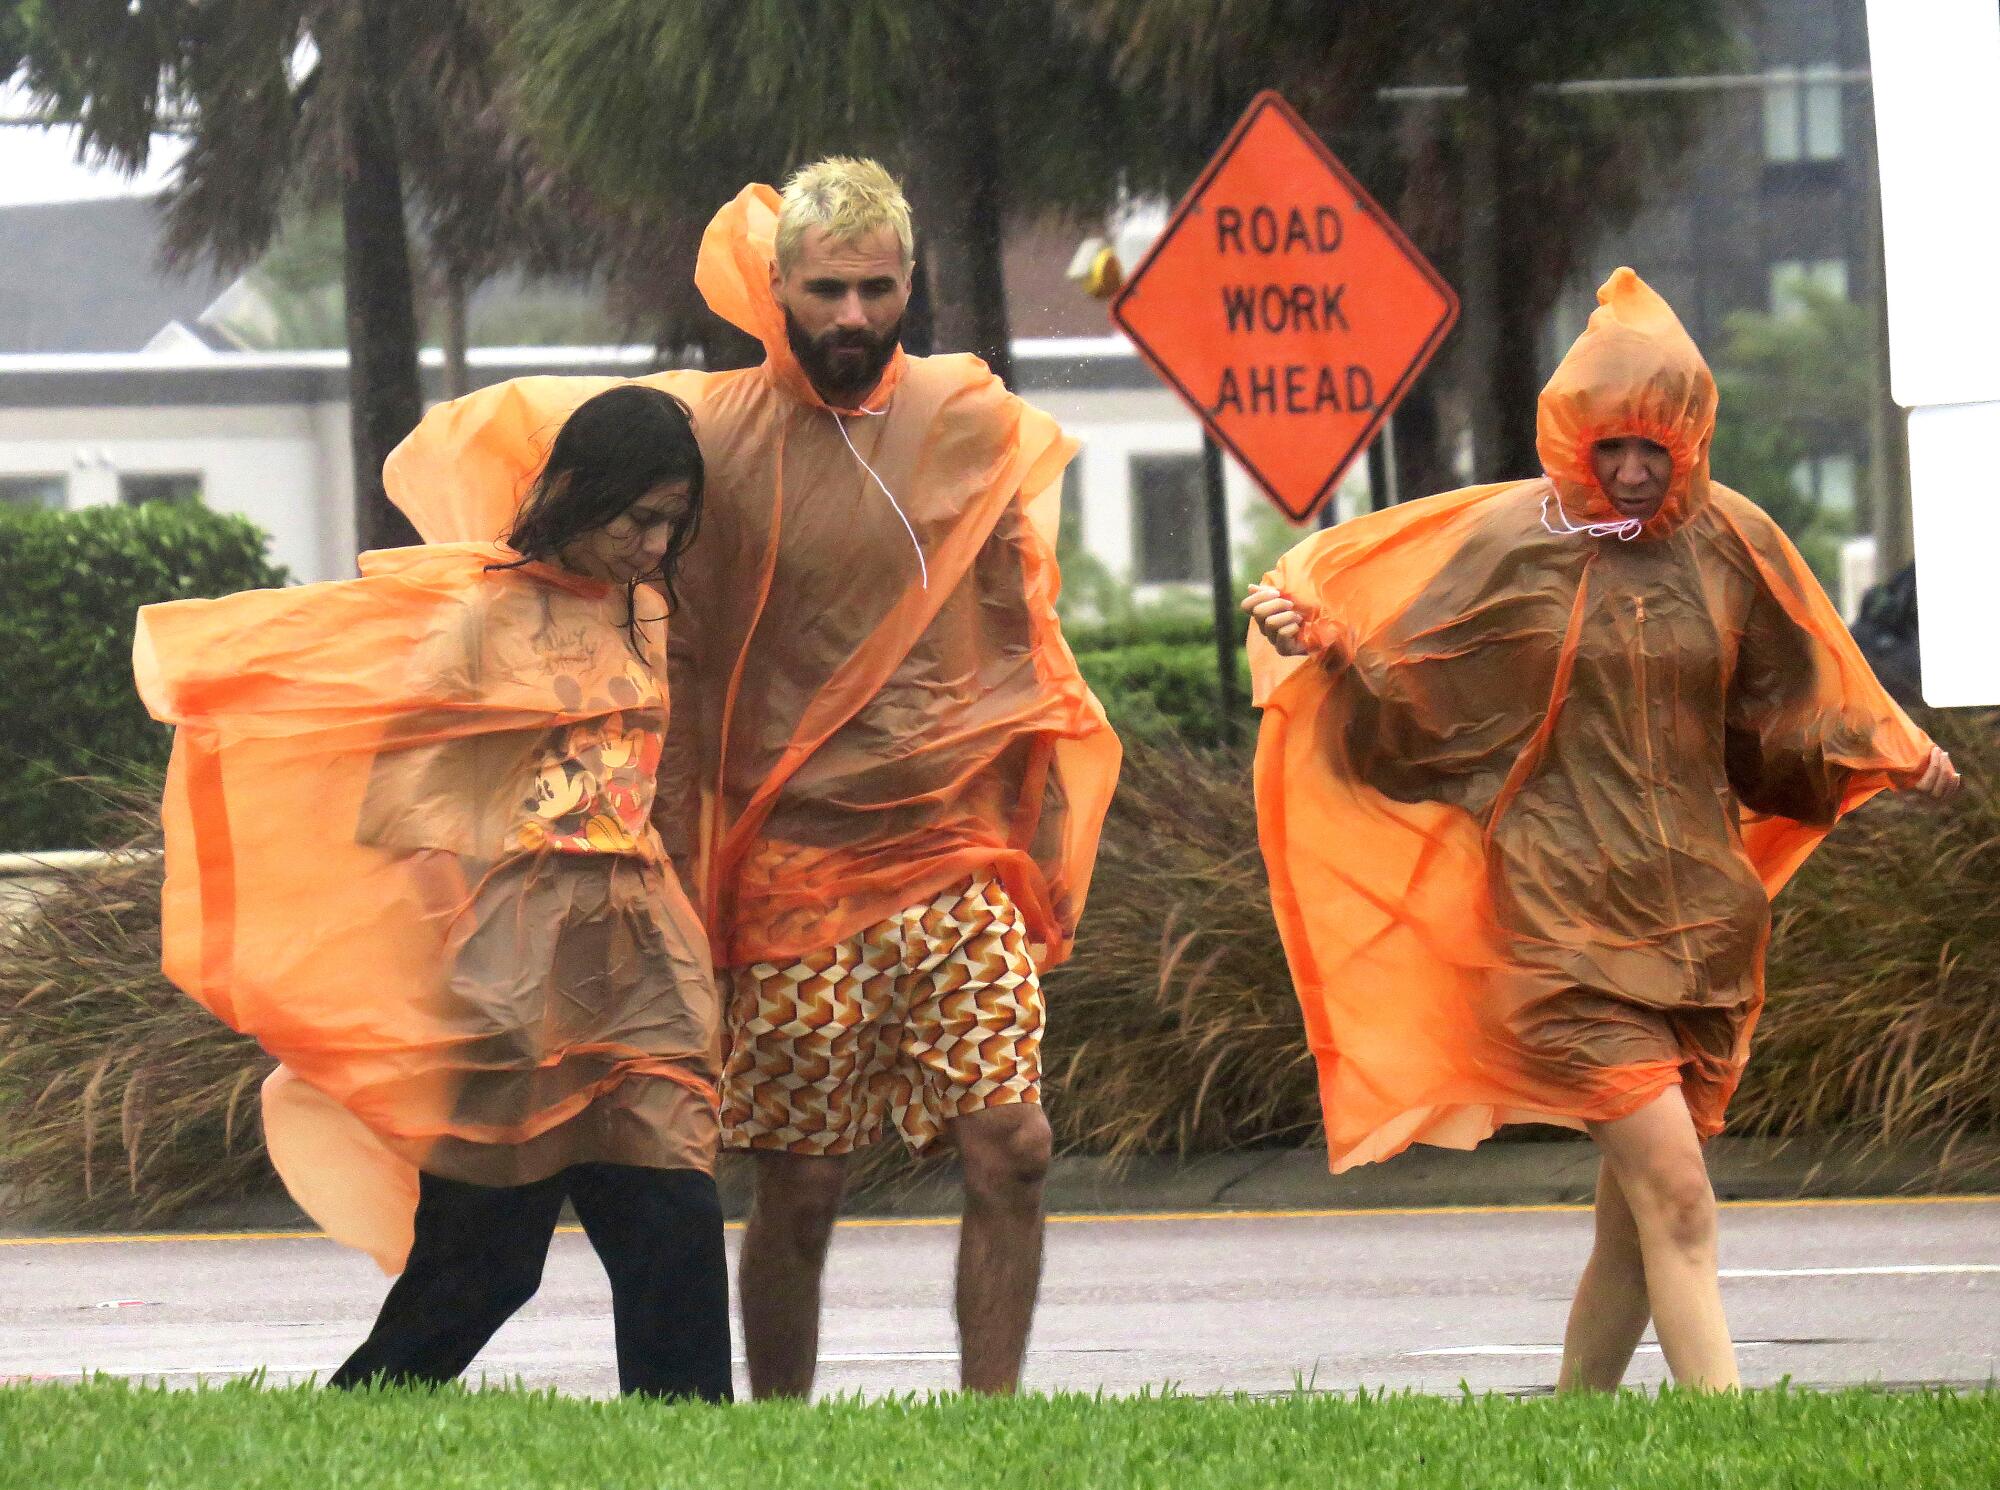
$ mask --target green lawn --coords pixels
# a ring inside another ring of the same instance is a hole
[[[304,1490],[319,1486],[525,1489],[568,1486],[778,1490],[799,1487],[978,1490],[1144,1487],[1463,1487],[1467,1490],[1570,1486],[1601,1490],[1653,1487],[1864,1490],[2000,1485],[2000,1393],[1757,1392],[1739,1398],[1443,1399],[1408,1395],[1356,1400],[1306,1394],[1277,1399],[1033,1397],[1000,1402],[947,1398],[711,1409],[509,1392],[401,1392],[356,1396],[238,1384],[180,1393],[104,1381],[84,1386],[0,1386],[0,1485]]]

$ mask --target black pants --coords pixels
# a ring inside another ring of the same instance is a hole
[[[421,1174],[414,1242],[405,1270],[390,1290],[370,1336],[329,1380],[330,1387],[353,1387],[369,1381],[436,1383],[457,1378],[504,1322],[536,1293],[563,1200],[568,1196],[610,1279],[620,1388],[627,1392],[728,1402],[732,1394],[726,1270],[721,1209],[713,1177],[697,1172],[586,1162],[527,1186],[493,1188]]]

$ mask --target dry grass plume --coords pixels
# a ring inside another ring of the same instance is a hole
[[[0,1179],[19,1205],[50,1219],[126,1224],[162,1221],[198,1202],[235,1196],[270,1184],[258,1118],[257,1086],[271,1064],[253,1043],[228,1030],[160,974],[159,896],[162,874],[156,827],[140,819],[136,835],[102,867],[52,876],[33,907],[0,930]]]
[[[1255,831],[1247,758],[1136,741],[1111,812],[1077,954],[1048,978],[1047,1102],[1062,1150],[1123,1157],[1319,1142],[1313,1072],[1272,919]],[[1883,798],[1844,824],[1778,902],[1765,1013],[1731,1131],[1837,1138],[1845,1143],[1936,1142],[2000,1133],[2000,716],[1956,714],[1922,720],[1956,758],[1968,787],[1950,807]],[[269,1185],[255,1103],[267,1058],[165,982],[159,971],[157,828],[149,826],[103,868],[63,876],[34,911],[0,934],[0,1182],[49,1216],[128,1224],[163,1220],[192,1204]],[[910,1170],[887,1144],[858,1167],[860,1185],[895,1183]]]

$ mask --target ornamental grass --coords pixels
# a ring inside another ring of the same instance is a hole
[[[164,1221],[200,1202],[235,1197],[270,1185],[258,1118],[257,1085],[273,1065],[254,1044],[226,1028],[166,980],[160,971],[160,898],[163,868],[152,804],[134,800],[127,789],[97,785],[99,793],[116,797],[126,839],[100,866],[52,875],[26,910],[0,929],[0,1185],[12,1194],[5,1211],[25,1210],[63,1220],[127,1225]]]
[[[1318,1143],[1314,1076],[1267,901],[1245,755],[1136,740],[1131,742],[1075,958],[1048,978],[1047,1103],[1062,1151],[1124,1158]],[[2000,715],[1952,713],[1920,720],[1952,753],[1968,785],[1951,806],[1881,798],[1845,823],[1778,901],[1766,1009],[1730,1130],[1860,1146],[1907,1142],[1939,1145],[2000,1133]],[[157,826],[141,810],[126,844],[99,867],[60,875],[0,936],[0,1183],[13,1192],[9,1210],[32,1208],[48,1218],[129,1225],[164,1221],[196,1204],[269,1188],[255,1099],[268,1059],[164,981],[159,971]],[[856,1173],[862,1186],[908,1177],[896,1145],[883,1145]]]
[[[1776,902],[1768,971],[1768,996],[1745,1082],[1730,1114],[1731,1129],[1781,1136],[1839,1131],[1877,1142],[1951,1143],[1972,1135],[2000,1135],[2000,713],[1936,710],[1917,719],[1951,755],[1966,785],[1948,805],[1885,794],[1845,821]]]

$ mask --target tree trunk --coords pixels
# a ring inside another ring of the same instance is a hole
[[[1495,261],[1493,284],[1497,290],[1494,359],[1489,372],[1496,443],[1483,453],[1477,481],[1524,479],[1542,474],[1536,444],[1536,411],[1541,383],[1540,331],[1545,305],[1536,282],[1530,249],[1537,225],[1522,219],[1522,163],[1518,158],[1518,132],[1503,121],[1497,136],[1497,231],[1491,246]],[[1517,95],[1516,107],[1526,106]]]
[[[1461,285],[1462,308],[1460,356],[1472,427],[1475,480],[1499,480],[1505,473],[1499,469],[1506,418],[1496,372],[1501,355],[1500,260],[1498,241],[1501,230],[1501,101],[1495,81],[1472,69],[1466,101]]]
[[[456,399],[471,391],[468,361],[468,305],[470,291],[465,274],[456,266],[446,265],[443,277],[442,310],[442,390],[445,400]]]
[[[1875,342],[1869,424],[1870,455],[1869,466],[1870,526],[1875,543],[1875,582],[1890,580],[1913,559],[1912,517],[1908,467],[1907,417],[1890,394],[1890,351],[1881,199],[1878,185],[1868,212],[1867,251],[1875,280],[1874,313]],[[1869,120],[1859,132],[1863,139],[1861,167],[1868,179],[1880,181],[1875,159],[1873,120]]]
[[[1530,106],[1528,89],[1487,46],[1475,46],[1468,72],[1464,255],[1466,342],[1464,348],[1473,415],[1475,481],[1488,482],[1531,477],[1541,472],[1533,433],[1539,381],[1539,296],[1536,292],[1529,250],[1537,225],[1521,219],[1525,163],[1520,160],[1521,112]]]
[[[380,68],[372,61],[386,55],[389,0],[358,0],[359,25],[346,36],[358,45],[358,55],[343,59],[336,75],[345,80],[342,207],[351,436],[357,541],[362,550],[411,544],[419,539],[406,518],[388,502],[382,479],[383,462],[394,447],[415,427],[423,412],[418,355],[419,337],[394,126]]]
[[[1437,493],[1456,485],[1450,466],[1440,448],[1440,418],[1434,381],[1440,375],[1435,365],[1420,377],[1396,409],[1389,431],[1393,439],[1400,499],[1408,500]]]
[[[918,259],[912,278],[912,290],[903,320],[902,346],[912,355],[929,355],[936,350],[936,341],[927,240],[919,238],[916,248]]]
[[[1871,409],[1870,487],[1872,514],[1871,529],[1876,544],[1875,577],[1878,582],[1889,579],[1913,560],[1913,528],[1909,487],[1906,413],[1889,397],[1886,372],[1886,327],[1878,360],[1885,366]]]
[[[1000,145],[982,7],[977,0],[938,0],[924,91],[926,121],[908,141],[914,202],[926,251],[934,345],[941,351],[970,351],[983,358],[995,374],[1011,384],[1012,372],[1002,253],[1005,200],[1000,171]]]
[[[767,356],[765,349],[759,340],[712,313],[703,311],[695,344],[699,354],[701,368],[711,372],[755,367]],[[680,348],[665,345],[665,338],[656,338],[663,359],[678,355]],[[662,360],[661,366],[673,366],[671,360]]]

